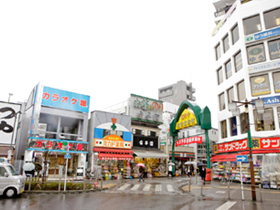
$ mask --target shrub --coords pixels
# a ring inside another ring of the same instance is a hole
[[[41,182],[31,182],[31,190],[50,190],[58,191],[59,182],[51,182],[44,184],[39,183]],[[69,184],[67,181],[66,186],[66,190],[83,190],[83,183],[74,183],[70,182]],[[90,183],[86,183],[85,185],[85,189],[92,189],[92,185]],[[29,184],[29,183],[27,180],[25,183],[25,190],[28,190]],[[60,190],[63,191],[64,189],[64,182],[61,182]]]

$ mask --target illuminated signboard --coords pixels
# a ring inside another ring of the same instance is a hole
[[[185,109],[181,115],[178,122],[176,124],[176,130],[180,130],[186,128],[191,127],[195,125],[197,125],[197,121],[194,113],[187,109]]]

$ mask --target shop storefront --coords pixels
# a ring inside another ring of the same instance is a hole
[[[42,166],[41,175],[57,175],[59,172],[59,168],[64,168],[66,164],[65,154],[68,152],[71,157],[68,161],[67,172],[68,176],[76,176],[76,169],[82,166],[85,176],[86,162],[88,151],[87,133],[89,104],[90,98],[89,96],[66,91],[43,86],[39,83],[31,93],[27,103],[23,123],[23,131],[21,137],[22,146],[26,148],[25,155],[25,161],[31,161],[36,162]]]
[[[179,176],[182,175],[186,174],[187,166],[183,164],[188,161],[194,161],[195,157],[195,153],[193,152],[180,152],[176,151],[174,152],[175,162],[175,175]],[[169,151],[169,158],[172,159],[172,151]],[[194,172],[194,168],[191,164],[191,172],[195,173]]]
[[[280,137],[269,137],[267,138],[252,138],[253,147],[252,151],[254,168],[255,174],[255,180],[256,184],[260,184],[264,187],[276,188],[280,186]],[[251,178],[250,171],[249,162],[242,162],[242,169],[243,173],[241,178],[240,173],[240,166],[237,162],[237,156],[244,155],[249,156],[249,152],[248,143],[247,139],[246,139],[236,141],[214,145],[213,150],[215,155],[211,156],[211,162],[214,163],[212,177],[214,179],[219,179],[224,176],[229,176],[227,177],[234,181],[240,182],[242,177],[243,182],[247,183],[251,183]]]
[[[91,171],[94,171],[94,166],[101,166],[102,170],[102,174],[105,180],[110,179],[117,179],[121,177],[126,178],[131,178],[131,163],[133,160],[133,151],[131,150],[132,146],[132,133],[130,132],[131,120],[130,116],[121,115],[105,112],[99,111],[95,111],[91,113],[89,136],[90,139],[94,139],[90,142],[90,146],[92,149],[90,160],[89,158]]]

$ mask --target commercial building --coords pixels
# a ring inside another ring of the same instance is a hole
[[[278,0],[238,1],[221,0],[213,2],[216,9],[215,18],[217,25],[212,33],[214,44],[214,55],[215,63],[213,71],[217,76],[217,89],[219,132],[220,130],[219,144],[214,145],[214,151],[217,155],[211,161],[236,161],[236,155],[245,154],[249,153],[247,140],[248,120],[249,118],[252,139],[253,143],[253,154],[260,154],[253,157],[255,167],[260,166],[263,175],[256,175],[256,182],[264,181],[268,178],[263,173],[270,174],[274,171],[267,171],[269,166],[280,164],[280,162],[268,161],[270,156],[265,154],[278,155],[280,150],[279,125],[280,97],[279,95],[280,89],[279,85],[280,81],[280,8]],[[239,106],[240,113],[235,116],[229,111],[229,103],[233,101],[240,101],[242,102],[255,100],[259,98],[264,101],[264,114],[258,114],[254,105],[249,105],[247,113],[244,106]],[[249,176],[246,176],[246,181],[250,182]],[[236,176],[232,179],[240,179],[240,177]]]
[[[67,173],[70,176],[75,176],[77,167],[83,167],[85,172],[86,166],[86,159],[88,151],[87,133],[89,104],[90,98],[89,96],[67,91],[44,86],[42,84],[38,84],[32,91],[26,103],[25,110],[23,110],[23,114],[20,140],[16,150],[18,154],[18,158],[24,157],[24,162],[35,161],[42,165],[43,169],[41,175],[47,176],[51,174],[59,174],[59,169],[65,167],[66,163],[66,158],[68,158]]]
[[[192,83],[187,84],[186,82],[181,80],[174,84],[163,87],[158,89],[158,99],[164,102],[169,102],[171,103],[179,106],[184,100],[195,101],[196,99],[197,98],[193,95],[195,92],[195,88],[192,87]]]

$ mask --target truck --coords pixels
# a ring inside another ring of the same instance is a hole
[[[9,163],[7,158],[0,158],[0,196],[2,195],[8,198],[10,198],[20,195],[24,192],[25,180],[25,176],[20,175],[10,163]]]

